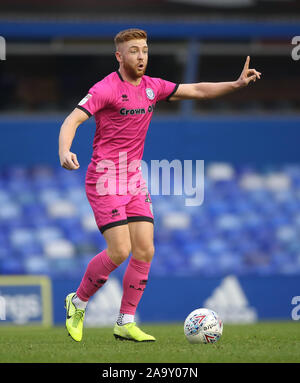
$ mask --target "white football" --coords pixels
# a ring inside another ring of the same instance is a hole
[[[216,312],[209,309],[203,308],[198,308],[190,313],[186,318],[184,324],[184,333],[187,339],[191,343],[200,343],[204,344],[217,342],[220,338],[222,334],[223,330],[223,323],[221,319]]]

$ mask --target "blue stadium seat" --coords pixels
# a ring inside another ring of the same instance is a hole
[[[296,165],[274,167],[266,170],[241,165],[234,167],[224,167],[225,173],[216,172],[206,178],[204,203],[200,206],[186,207],[186,196],[162,196],[152,195],[155,219],[155,248],[156,252],[151,269],[152,274],[157,276],[174,275],[198,275],[215,276],[226,275],[230,273],[255,275],[286,274],[300,274],[300,213],[300,200],[299,196],[300,180],[300,166]],[[1,274],[39,273],[62,277],[73,276],[80,276],[91,258],[106,247],[106,243],[95,222],[92,210],[85,194],[84,181],[86,168],[75,172],[67,172],[63,169],[44,166],[37,166],[30,168],[16,166],[0,171],[0,270]],[[285,178],[289,181],[290,185],[285,185]]]

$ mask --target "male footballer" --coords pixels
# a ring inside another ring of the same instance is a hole
[[[61,127],[59,138],[59,154],[61,166],[69,170],[76,170],[80,167],[76,154],[70,151],[77,127],[93,115],[95,119],[96,129],[93,145],[93,155],[86,174],[86,194],[95,216],[96,222],[107,243],[107,248],[91,259],[76,292],[69,293],[65,299],[66,315],[66,327],[71,337],[76,341],[81,341],[85,311],[89,300],[105,283],[111,273],[132,254],[123,277],[123,294],[119,314],[112,332],[117,339],[141,342],[153,342],[156,338],[144,332],[135,324],[135,313],[147,283],[152,259],[154,254],[153,233],[154,220],[150,195],[142,176],[140,164],[142,159],[146,134],[157,102],[164,100],[171,101],[189,99],[200,100],[211,99],[225,95],[244,87],[260,78],[262,73],[249,68],[250,57],[248,56],[241,74],[237,80],[231,82],[179,84],[145,75],[148,61],[147,33],[139,29],[128,29],[118,33],[114,38],[116,49],[115,56],[119,64],[119,69],[95,84],[79,104],[67,117]]]

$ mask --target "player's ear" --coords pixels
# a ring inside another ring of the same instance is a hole
[[[122,63],[123,59],[123,45],[124,44],[120,43],[116,45],[116,49],[115,56],[118,62],[121,63]]]
[[[121,52],[117,50],[115,53],[115,56],[118,62],[121,63],[122,61],[122,56]]]

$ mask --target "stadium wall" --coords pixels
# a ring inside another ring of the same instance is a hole
[[[45,39],[66,37],[95,38],[110,38],[120,31],[129,28],[139,28],[147,30],[149,37],[162,39],[160,38],[177,39],[194,37],[202,40],[218,38],[227,39],[267,38],[281,38],[295,36],[299,30],[299,22],[294,20],[286,21],[266,20],[260,21],[226,21],[222,20],[216,21],[200,21],[196,20],[176,21],[165,20],[161,21],[139,21],[138,23],[131,20],[96,21],[90,20],[83,21],[68,19],[68,21],[62,20],[31,20],[1,20],[0,26],[2,35],[8,38],[31,39]]]
[[[142,322],[183,322],[185,318],[193,309],[201,307],[208,307],[219,313],[225,323],[252,323],[262,320],[300,320],[300,311],[299,280],[299,276],[267,276],[263,278],[259,276],[240,276],[228,275],[223,277],[213,278],[185,278],[169,277],[161,278],[153,277],[146,289],[137,313],[137,321]],[[11,325],[38,324],[46,326],[57,325],[63,325],[65,321],[64,299],[70,291],[76,291],[80,279],[53,279],[43,276],[31,276],[0,276],[0,325]],[[86,327],[97,327],[113,325],[117,317],[122,296],[122,279],[120,274],[113,274],[109,279],[105,286],[90,299],[85,319]]]
[[[142,322],[183,322],[186,316],[194,309],[201,307],[208,307],[219,313],[225,323],[252,323],[263,320],[300,320],[299,276],[242,276],[228,275],[221,277],[193,277],[189,278],[167,277],[156,277],[150,278],[137,312],[137,319]],[[118,314],[122,295],[122,277],[119,273],[111,275],[106,285],[90,299],[86,319],[86,325],[92,327],[112,325],[115,321]],[[64,280],[54,278],[52,291],[53,301],[54,324],[63,324],[65,320],[65,312],[62,308],[65,296],[71,291],[75,291],[81,280],[76,279]]]
[[[182,159],[213,161],[224,161],[236,164],[246,163],[264,166],[269,164],[294,163],[300,161],[300,153],[298,144],[300,139],[300,117],[287,117],[279,115],[275,116],[245,116],[241,117],[227,116],[189,118],[175,117],[155,117],[150,126],[146,140],[144,155],[145,161],[166,159],[170,161],[174,159]],[[19,164],[26,166],[45,164],[59,167],[58,150],[58,140],[59,130],[65,116],[56,116],[28,117],[24,116],[12,117],[1,116],[0,121],[1,140],[0,145],[0,167]],[[87,166],[90,160],[92,152],[92,142],[95,129],[94,119],[90,119],[78,128],[72,149],[77,154],[82,167]]]

